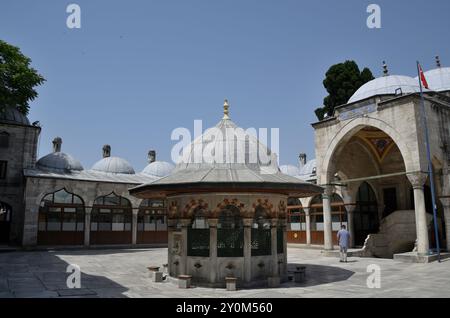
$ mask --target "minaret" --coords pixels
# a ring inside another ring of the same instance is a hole
[[[230,119],[229,114],[229,106],[227,98],[226,100],[225,98],[223,108],[223,112],[224,114],[223,119],[226,120]]]
[[[389,76],[388,66],[387,65],[385,61],[383,61],[383,72],[384,76]]]

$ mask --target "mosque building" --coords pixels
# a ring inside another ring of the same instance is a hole
[[[425,90],[425,105],[436,188],[439,236],[434,236],[430,185],[427,175],[427,160],[418,79],[401,75],[389,75],[386,65],[384,75],[365,84],[356,91],[346,104],[335,108],[334,114],[312,125],[315,133],[315,159],[307,161],[306,154],[300,154],[298,166],[279,166],[281,173],[324,188],[324,194],[318,193],[308,197],[293,195],[287,199],[287,242],[322,246],[326,251],[332,250],[336,241],[336,232],[343,223],[352,233],[352,246],[361,247],[363,256],[391,257],[414,251],[416,258],[421,260],[435,247],[437,238],[444,249],[450,250],[450,68],[441,66],[437,58],[437,68],[424,73],[430,88]],[[61,138],[53,139],[53,152],[39,159],[36,158],[41,127],[14,109],[9,108],[0,113],[0,243],[25,246],[77,245],[82,246],[118,244],[168,244],[168,212],[167,200],[151,196],[129,194],[131,190],[174,175],[181,176],[179,167],[175,168],[171,163],[156,161],[156,152],[150,151],[148,155],[149,165],[141,172],[136,172],[125,159],[112,156],[111,146],[105,145],[102,150],[103,157],[88,170],[76,158],[64,152]]]
[[[424,73],[430,87],[424,91],[425,106],[437,200],[438,238],[434,236],[433,210],[431,199],[430,182],[427,174],[428,166],[419,84],[418,79],[400,75],[389,75],[386,64],[383,76],[366,83],[356,91],[346,104],[335,108],[334,115],[312,125],[315,131],[316,159],[306,163],[305,156],[300,154],[300,166],[280,166],[281,171],[324,186],[326,194],[305,199],[290,198],[288,209],[288,242],[323,246],[325,250],[332,250],[336,240],[336,232],[345,224],[353,236],[351,245],[362,248],[361,255],[391,258],[408,254],[418,261],[428,261],[426,257],[435,246],[437,238],[442,249],[450,250],[450,68],[442,67],[437,56],[437,68]]]

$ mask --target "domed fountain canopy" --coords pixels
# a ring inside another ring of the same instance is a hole
[[[171,174],[153,182],[130,189],[130,193],[140,198],[159,197],[178,193],[195,192],[238,192],[242,191],[251,192],[262,192],[279,193],[302,197],[306,197],[324,192],[322,187],[304,182],[294,177],[283,174],[278,168],[276,154],[274,154],[252,134],[240,128],[230,119],[228,110],[229,106],[225,99],[224,108],[224,116],[215,127],[210,128],[183,149],[179,162]]]

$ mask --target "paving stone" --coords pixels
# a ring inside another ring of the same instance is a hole
[[[90,289],[84,288],[74,288],[72,289],[65,289],[57,290],[58,295],[63,297],[76,296],[93,296],[98,294],[94,291]]]
[[[440,263],[422,264],[407,264],[385,259],[351,258],[349,263],[339,263],[338,259],[321,255],[320,250],[312,250],[296,248],[288,248],[289,270],[299,265],[306,266],[306,281],[300,284],[288,282],[275,289],[258,289],[240,290],[231,293],[224,290],[198,287],[187,290],[179,290],[176,285],[167,282],[153,283],[149,280],[147,267],[152,264],[163,264],[167,262],[167,248],[159,249],[112,250],[76,250],[49,252],[48,251],[0,253],[0,297],[119,297],[229,297],[252,298],[295,297],[386,297],[394,298],[405,297],[450,297],[450,261]],[[81,289],[67,289],[66,280],[69,274],[66,270],[68,264],[78,264],[81,270]],[[366,267],[371,264],[377,264],[381,269],[381,289],[369,289],[366,284],[368,274]]]

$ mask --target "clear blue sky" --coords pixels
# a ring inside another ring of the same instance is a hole
[[[112,146],[112,154],[128,159],[138,172],[146,165],[146,152],[156,148],[159,160],[170,160],[170,151],[175,142],[170,140],[171,131],[178,126],[193,129],[193,119],[202,119],[207,127],[214,125],[221,117],[223,98],[230,99],[232,119],[242,127],[280,127],[280,164],[297,163],[298,152],[306,152],[309,158],[314,157],[314,133],[310,123],[315,121],[314,109],[321,105],[326,93],[322,84],[325,72],[332,64],[353,58],[362,67],[369,66],[377,77],[381,75],[381,61],[387,60],[391,74],[415,75],[415,61],[419,58],[426,69],[434,67],[434,55],[439,54],[444,65],[450,66],[450,1],[398,0],[394,1],[364,0],[327,1],[273,0],[225,0],[93,1],[81,0],[67,1],[55,0],[40,1],[2,0],[0,8],[0,38],[21,48],[24,54],[32,58],[34,67],[48,80],[39,90],[39,98],[31,104],[30,121],[39,120],[43,128],[40,140],[39,156],[51,152],[51,140],[56,136],[63,137],[63,150],[75,156],[88,168],[101,157],[101,146],[107,143]],[[82,8],[82,28],[74,31],[66,27],[66,6],[74,1]],[[366,9],[369,3],[378,3],[382,9],[382,30],[375,30],[366,28]]]

